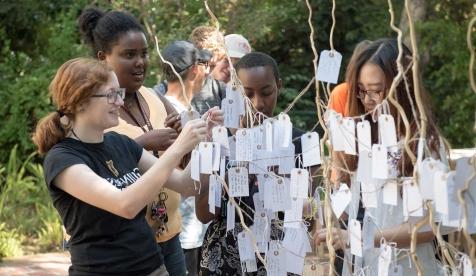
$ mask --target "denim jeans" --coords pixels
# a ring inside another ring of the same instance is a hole
[[[159,242],[158,244],[161,248],[162,253],[164,257],[164,263],[168,273],[174,276],[186,276],[186,267],[184,254],[181,246],[179,238],[179,233],[171,239],[165,242]]]

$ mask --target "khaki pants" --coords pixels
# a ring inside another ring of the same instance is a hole
[[[169,276],[169,274],[166,269],[165,266],[166,265],[161,265],[161,266],[148,275],[149,276]]]

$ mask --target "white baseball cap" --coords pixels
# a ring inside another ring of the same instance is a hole
[[[247,39],[241,35],[237,34],[230,34],[225,36],[225,46],[229,56],[235,58],[240,58],[247,54],[251,52],[251,47]]]

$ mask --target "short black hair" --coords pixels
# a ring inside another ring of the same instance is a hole
[[[96,57],[98,51],[108,52],[112,49],[112,45],[119,39],[121,35],[130,31],[137,31],[146,34],[143,28],[137,19],[132,15],[126,12],[120,11],[109,11],[105,12],[96,7],[87,7],[82,12],[78,20],[80,31],[84,40],[92,49],[94,58]]]
[[[260,52],[252,52],[245,55],[239,60],[235,66],[236,72],[237,72],[241,69],[247,69],[257,67],[263,67],[270,66],[273,71],[274,76],[277,83],[280,79],[280,74],[276,61],[270,56],[264,53]]]

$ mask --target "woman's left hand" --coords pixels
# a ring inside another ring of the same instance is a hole
[[[174,129],[178,133],[180,133],[182,129],[182,128],[180,116],[176,111],[172,113],[171,113],[166,117],[164,125],[167,127]]]
[[[207,123],[207,133],[208,137],[211,137],[213,128],[218,125],[223,125],[224,121],[224,114],[222,110],[221,110],[216,106],[214,107],[209,109],[206,113],[202,115],[202,119],[204,119]]]
[[[348,234],[347,230],[343,229],[336,228],[332,228],[332,245],[336,250],[341,249],[345,249],[347,245],[348,241]],[[317,247],[318,246],[323,242],[325,243],[327,239],[327,228],[323,228],[316,231],[313,236],[314,241]]]

